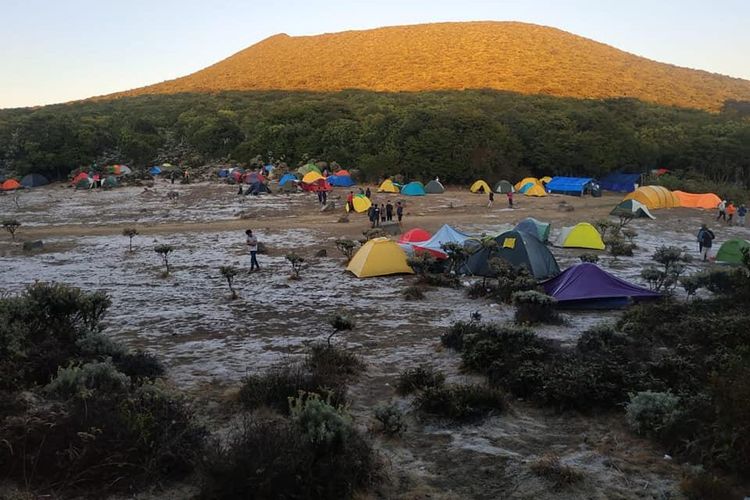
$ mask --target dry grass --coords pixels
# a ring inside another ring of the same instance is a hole
[[[380,91],[414,91],[481,88],[582,98],[630,97],[661,104],[712,110],[719,110],[726,99],[750,100],[750,82],[721,75],[655,62],[561,30],[530,24],[510,22],[468,22],[402,26],[310,36],[292,37],[282,33],[266,39],[216,64],[185,77],[113,95],[120,96],[160,93],[211,92],[230,90],[291,90],[334,91],[353,88]]]

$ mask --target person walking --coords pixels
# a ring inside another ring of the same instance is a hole
[[[369,199],[371,199],[371,191],[369,187],[368,186],[365,192],[365,196]]]
[[[185,184],[189,184],[190,182],[190,174],[188,169],[185,169],[183,173],[183,176]]]
[[[488,201],[487,208],[491,208],[493,206],[494,198],[494,193],[491,189],[488,196]]]
[[[403,216],[403,206],[401,202],[402,201],[397,201],[396,204],[396,213],[399,224],[401,224]]]
[[[323,190],[322,193],[322,205],[326,205],[327,203],[327,191]]]
[[[709,259],[710,255],[710,250],[712,246],[712,243],[715,238],[715,234],[703,224],[698,234],[699,246],[703,261],[705,262]]]
[[[348,195],[347,196],[347,203],[348,211],[354,211],[353,198],[354,198],[353,191],[350,191]]]
[[[716,220],[722,219],[726,222],[726,208],[727,204],[726,200],[723,200],[719,203],[718,208],[718,214]]]
[[[514,192],[510,191],[505,195],[507,196],[508,204],[509,208],[513,209],[513,193]]]
[[[373,213],[374,223],[373,227],[379,227],[380,225],[380,210],[378,205],[377,204],[373,204]]]
[[[740,226],[745,227],[745,222],[747,211],[745,204],[741,204],[737,212],[738,218],[737,224]]]
[[[729,201],[727,206],[726,209],[727,221],[726,221],[729,226],[733,225],[733,220],[734,214],[738,211],[732,202],[733,201]]]
[[[258,238],[254,235],[252,230],[249,229],[245,231],[246,237],[246,242],[251,258],[250,272],[257,270],[259,271],[260,269],[257,259],[258,243]]]
[[[390,222],[391,221],[393,220],[393,208],[394,208],[390,200],[388,200],[385,206],[386,216],[386,221]]]

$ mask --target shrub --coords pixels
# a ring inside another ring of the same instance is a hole
[[[330,348],[331,344],[331,340],[333,336],[342,331],[348,331],[353,329],[356,325],[355,321],[351,317],[346,315],[342,313],[335,313],[328,318],[328,324],[332,327],[333,331],[329,335],[327,339],[327,343]]]
[[[662,265],[661,269],[652,266],[642,270],[641,274],[642,278],[648,282],[650,287],[656,291],[663,291],[667,293],[671,293],[679,282],[679,279],[685,269],[684,264],[691,261],[691,256],[678,247],[669,247],[663,246],[658,248],[652,256],[652,260]]]
[[[397,405],[393,404],[386,405],[379,405],[374,408],[374,418],[380,423],[382,432],[390,436],[400,435],[407,429],[407,425],[404,419],[404,415]]]
[[[459,276],[454,274],[437,273],[430,273],[421,275],[418,282],[426,285],[449,288],[461,288],[462,284]]]
[[[165,367],[157,356],[141,350],[132,351],[113,358],[113,362],[117,369],[128,376],[134,379],[144,379],[151,380],[165,375]]]
[[[675,417],[676,410],[679,402],[679,398],[671,393],[645,391],[630,395],[630,401],[626,408],[626,416],[628,423],[633,430],[639,434],[645,435],[658,436],[663,429],[671,425]]]
[[[449,330],[441,335],[441,342],[443,346],[461,351],[463,348],[465,338],[472,335],[482,334],[495,329],[490,325],[485,325],[473,320],[469,322],[458,321],[452,325]]]
[[[237,294],[233,287],[234,278],[238,273],[237,269],[232,266],[220,266],[220,272],[227,282],[228,286],[230,290],[232,299],[237,299]]]
[[[442,271],[442,266],[429,251],[416,251],[414,255],[407,257],[407,263],[421,279],[429,273],[438,273]]]
[[[405,300],[420,300],[424,299],[425,295],[423,290],[421,286],[416,285],[412,285],[405,288],[402,293]]]
[[[348,263],[353,256],[356,249],[357,243],[356,241],[347,239],[337,239],[335,242],[336,247],[346,258]]]
[[[441,245],[441,247],[448,257],[447,268],[446,272],[450,273],[451,272],[455,273],[459,272],[465,263],[469,256],[469,254],[465,247],[461,244],[453,242],[449,242]]]
[[[589,253],[585,253],[578,256],[581,262],[588,263],[596,263],[600,260],[597,254]]]
[[[11,219],[7,219],[2,221],[2,225],[5,230],[11,235],[13,240],[15,240],[15,234],[17,230],[22,224],[16,220]]]
[[[492,413],[500,413],[506,409],[507,403],[504,394],[498,389],[482,385],[459,385],[449,386],[442,385],[434,387],[429,387],[420,392],[415,401],[416,407],[422,412],[456,421],[465,421],[480,418]]]
[[[697,474],[688,476],[683,479],[680,484],[680,488],[687,498],[691,500],[734,500],[740,497],[735,493],[726,481],[706,472]]]
[[[297,254],[292,252],[286,255],[285,258],[289,263],[292,269],[292,273],[291,278],[299,281],[301,271],[305,266],[305,259]]]
[[[506,261],[499,258],[491,258],[488,263],[492,272],[496,278],[496,285],[492,290],[491,294],[494,299],[506,303],[510,303],[514,292],[533,290],[537,288],[538,284],[536,280],[524,266],[516,268]]]
[[[423,365],[405,370],[400,373],[397,388],[397,392],[402,395],[406,395],[430,387],[438,387],[443,385],[445,381],[445,375],[433,367],[428,365]]]
[[[625,241],[619,234],[608,236],[604,241],[610,254],[614,256],[633,256],[633,252],[636,247],[636,245],[630,242]]]
[[[556,299],[543,293],[531,290],[528,291],[514,292],[512,296],[513,303],[516,308],[515,315],[515,319],[516,323],[521,324],[551,323],[559,323],[561,320],[555,309],[557,303]]]
[[[173,252],[173,246],[166,244],[161,244],[154,247],[154,252],[161,256],[162,259],[165,266],[165,270],[164,275],[166,278],[170,273],[169,258],[169,254]]]
[[[562,463],[559,456],[554,454],[545,454],[530,465],[532,472],[538,476],[546,479],[552,482],[555,489],[560,489],[582,481],[585,477],[582,472]]]
[[[322,400],[318,394],[310,393],[300,393],[298,397],[289,399],[289,411],[291,420],[296,424],[304,439],[321,449],[341,448],[345,443],[348,437],[353,431],[352,421],[350,416],[345,412],[341,406],[335,407],[331,405],[329,401]]]
[[[484,280],[481,282],[478,281],[473,283],[466,289],[466,293],[468,297],[472,299],[476,299],[488,296],[492,293],[492,289]]]
[[[361,358],[352,352],[344,349],[322,344],[314,344],[306,358],[304,366],[310,370],[317,377],[326,379],[345,378],[358,374],[365,369],[365,365]]]

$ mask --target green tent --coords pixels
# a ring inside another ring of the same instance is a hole
[[[425,185],[424,190],[427,194],[440,194],[445,191],[444,187],[439,181],[435,180],[431,180]]]
[[[517,231],[524,231],[537,237],[542,242],[547,242],[550,234],[551,224],[539,221],[534,218],[530,217],[521,221],[514,229]]]
[[[306,174],[310,172],[317,172],[317,173],[322,175],[321,171],[316,165],[312,164],[307,164],[297,169],[297,171],[300,175],[304,176]]]
[[[506,180],[500,180],[495,186],[495,192],[498,193],[502,194],[512,192],[516,191],[515,190],[513,184]]]
[[[737,265],[738,264],[742,264],[743,254],[742,250],[745,249],[750,252],[750,241],[737,239],[733,239],[727,241],[722,244],[716,256],[716,261],[722,263]]]
[[[505,260],[515,267],[524,267],[538,280],[554,277],[560,273],[559,267],[554,257],[546,246],[535,236],[526,232],[513,230],[503,233],[495,238],[495,245],[482,244],[481,248],[469,257],[462,271],[466,274],[488,277],[495,275],[488,262],[493,258],[499,258]]]
[[[78,189],[88,189],[92,187],[93,183],[93,181],[89,178],[82,178],[75,184],[75,188]]]
[[[106,187],[112,188],[117,186],[118,182],[117,177],[113,176],[115,175],[109,175],[105,180],[103,185]]]
[[[614,208],[610,213],[610,215],[617,216],[631,216],[635,218],[647,217],[655,220],[655,218],[645,205],[633,199],[629,199],[623,201]]]

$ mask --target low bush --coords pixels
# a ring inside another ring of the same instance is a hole
[[[585,253],[578,256],[581,262],[588,263],[596,263],[600,260],[597,254],[589,253]]]
[[[512,301],[516,309],[514,318],[516,323],[521,324],[554,323],[561,323],[561,318],[556,312],[557,301],[555,298],[540,292],[530,290],[528,291],[514,292],[512,296]]]
[[[365,369],[365,364],[359,356],[352,352],[342,348],[331,346],[320,343],[311,346],[310,351],[305,359],[305,366],[314,374],[318,377],[326,379],[347,378],[357,374]]]
[[[636,247],[634,243],[627,241],[618,234],[608,236],[604,241],[605,244],[610,254],[614,256],[633,256],[633,252]]]
[[[445,375],[432,366],[426,365],[422,365],[417,367],[404,370],[400,373],[397,388],[397,392],[402,395],[407,395],[420,390],[430,387],[438,387],[443,385],[445,381]]]
[[[552,482],[555,489],[561,489],[566,487],[583,481],[585,477],[582,472],[568,465],[562,464],[559,456],[552,454],[545,454],[530,465],[532,472],[536,475]]]
[[[498,389],[482,385],[441,385],[434,387],[429,387],[420,392],[415,401],[416,407],[423,413],[446,418],[456,421],[465,421],[484,417],[492,413],[501,413],[507,409],[507,402],[504,394]]]
[[[463,287],[459,275],[442,273],[427,273],[420,276],[419,283],[429,286],[432,286],[457,289]]]
[[[626,408],[626,416],[628,423],[633,430],[639,434],[651,436],[659,436],[664,429],[672,425],[675,418],[679,401],[678,397],[668,392],[664,393],[660,392],[645,391],[630,395],[630,401]]]
[[[380,423],[381,431],[387,435],[392,436],[401,435],[407,428],[403,413],[396,404],[389,404],[387,405],[379,405],[374,410],[374,418]]]
[[[422,287],[417,285],[413,285],[405,288],[402,293],[405,300],[420,300],[424,299],[425,295]]]
[[[691,500],[736,500],[741,496],[732,491],[731,487],[726,481],[706,472],[700,473],[688,476],[683,479],[680,484],[680,488],[687,498]]]
[[[488,296],[492,293],[492,287],[484,281],[478,281],[473,283],[466,289],[466,293],[468,297],[472,299],[476,299]]]

